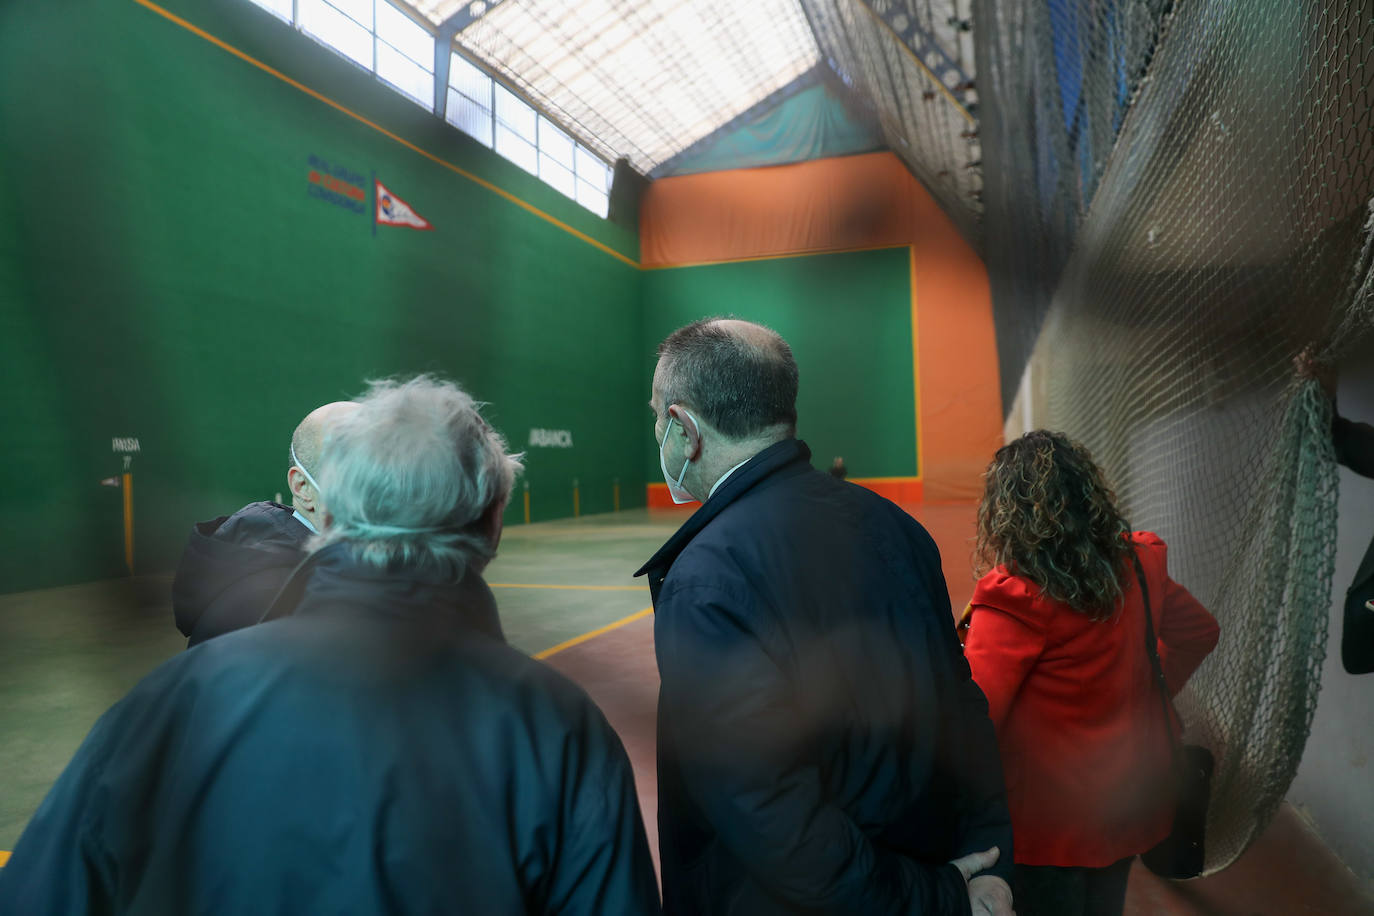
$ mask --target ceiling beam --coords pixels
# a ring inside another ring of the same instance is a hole
[[[972,113],[976,106],[968,97],[976,86],[959,63],[954,60],[932,34],[928,32],[910,11],[898,8],[897,4],[881,4],[881,11],[875,10],[869,0],[860,0],[861,5],[889,29],[911,53],[916,61],[954,104],[961,109],[968,121],[975,120]]]

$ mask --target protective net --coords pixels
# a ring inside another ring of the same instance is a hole
[[[800,0],[825,62],[858,97],[872,105],[887,142],[936,199],[976,250],[981,244],[982,184],[981,156],[976,117],[978,98],[974,80],[972,26],[969,0]]]
[[[1062,429],[1085,442],[1108,472],[1134,528],[1157,531],[1170,545],[1170,572],[1212,610],[1222,627],[1221,642],[1178,701],[1192,739],[1214,748],[1218,764],[1208,825],[1208,872],[1232,863],[1268,823],[1297,771],[1315,708],[1330,614],[1337,491],[1328,402],[1314,381],[1300,382],[1293,358],[1306,347],[1330,359],[1374,326],[1370,201],[1374,188],[1374,0],[974,0],[985,186],[985,250],[992,287],[1009,432],[1032,426]]]

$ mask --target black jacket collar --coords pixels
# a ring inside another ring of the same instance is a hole
[[[810,469],[810,450],[802,440],[787,439],[776,443],[761,451],[731,475],[725,482],[634,575],[638,576],[654,573],[654,578],[661,579],[678,555],[705,526],[728,506],[769,478],[787,476]]]
[[[480,575],[471,571],[458,583],[444,582],[410,571],[388,571],[358,563],[350,556],[345,543],[336,543],[311,554],[297,567],[262,618],[261,622],[283,616],[357,613],[418,620],[448,621],[504,641],[494,596]]]

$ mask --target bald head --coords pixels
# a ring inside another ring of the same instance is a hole
[[[356,410],[358,405],[350,400],[329,403],[315,409],[302,420],[292,435],[290,452],[292,459],[288,469],[288,486],[292,494],[293,507],[318,528],[324,512],[320,496],[311,479],[318,470],[321,452],[331,424]]]
[[[659,359],[654,378],[655,399],[663,410],[676,403],[698,413],[719,433],[734,440],[787,438],[795,434],[798,370],[788,343],[774,331],[757,323],[732,318],[709,318],[687,325],[671,334],[658,348]]]
[[[298,463],[313,475],[317,469],[324,439],[329,424],[338,418],[351,412],[356,409],[357,403],[350,401],[341,401],[326,404],[315,409],[302,420],[293,433],[291,441],[291,451],[294,456],[293,464]]]

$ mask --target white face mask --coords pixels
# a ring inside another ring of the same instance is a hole
[[[663,475],[674,503],[680,505],[698,500],[696,498],[681,485],[687,469],[691,462],[690,458],[685,460],[681,473],[674,480],[667,467],[664,449],[675,418],[670,415],[669,422],[660,446],[660,464]],[[699,425],[693,416],[683,408],[684,413],[699,430]]]

